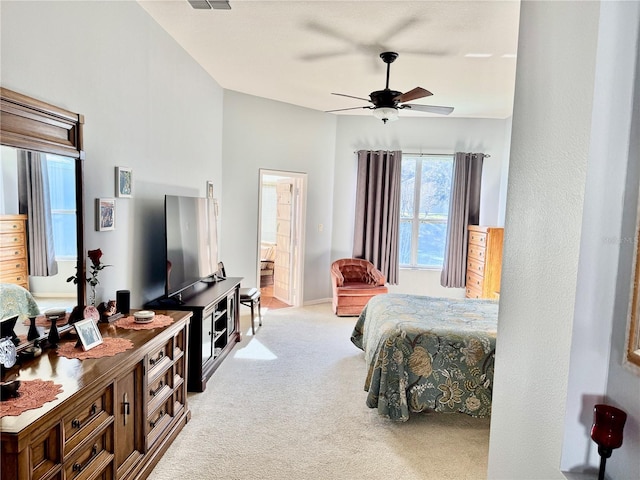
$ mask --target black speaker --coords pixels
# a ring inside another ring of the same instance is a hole
[[[130,311],[130,290],[118,290],[116,293],[116,299],[117,311],[124,315],[128,315]]]

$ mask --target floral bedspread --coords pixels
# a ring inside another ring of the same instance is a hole
[[[33,297],[27,290],[20,286],[12,284],[0,284],[0,318],[1,320],[19,315],[18,322],[39,315],[40,311],[38,306]]]
[[[386,294],[373,297],[360,315],[350,340],[364,352],[369,369],[365,383],[368,407],[377,408],[379,413],[397,421],[407,421],[410,413],[429,409],[441,412],[461,412],[477,417],[490,416],[491,407],[498,308],[497,301],[469,299],[461,300],[397,294]]]

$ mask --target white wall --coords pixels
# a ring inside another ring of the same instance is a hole
[[[630,134],[640,6],[639,2],[602,2],[600,15],[591,138],[586,184],[570,365],[562,463],[563,470],[584,471],[595,467],[599,461],[597,450],[588,433],[593,419],[593,405],[604,401],[611,402],[624,410],[637,410],[640,394],[639,379],[620,369],[626,321],[633,256],[633,246],[638,188],[638,157],[629,158],[630,140],[637,146],[639,136]],[[630,465],[634,442],[638,445],[638,428],[631,423],[624,446],[609,463],[607,471],[612,472],[620,465]],[[608,376],[610,384],[616,376],[623,380],[624,387],[609,399],[604,398]],[[636,475],[611,474],[613,478],[639,478],[640,474],[636,468]],[[615,324],[621,332],[612,337],[611,332]],[[618,346],[611,355],[612,344]]]
[[[505,148],[505,132],[511,120],[416,117],[402,117],[396,122],[385,124],[371,116],[342,116],[338,117],[336,144],[331,261],[351,256],[354,236],[355,194],[357,180],[357,156],[354,152],[363,149],[401,150],[410,153],[453,153],[458,151],[487,153],[492,157],[484,160],[481,199],[480,224],[499,225],[499,212],[504,209],[506,198],[501,193],[501,173],[508,162],[508,152]],[[402,270],[399,275],[399,285],[390,287],[390,292],[464,298],[464,289],[448,289],[440,286],[440,270]]]
[[[594,403],[604,396],[607,382],[606,401],[623,406],[631,414],[624,447],[607,463],[610,478],[638,478],[638,379],[620,368],[622,327],[626,320],[630,266],[629,246],[608,239],[632,236],[635,213],[626,208],[637,199],[637,164],[627,171],[627,163],[639,161],[625,153],[625,146],[638,137],[630,135],[630,95],[633,78],[633,59],[637,52],[638,6],[611,2],[549,2],[527,1],[522,3],[505,236],[488,477],[504,479],[564,478],[562,468],[579,471],[596,465],[588,435]]]
[[[256,276],[258,257],[258,205],[259,169],[308,173],[304,268],[304,303],[326,298],[330,264],[332,199],[334,172],[335,132],[336,119],[333,115],[266,99],[226,90],[224,96],[224,129],[222,198],[221,257],[229,276],[244,277],[242,287],[257,286]],[[320,223],[326,226],[321,233],[317,228]]]
[[[100,281],[106,296],[113,299],[117,289],[131,289],[133,308],[163,293],[164,262],[163,257],[163,199],[165,193],[205,195],[206,180],[213,180],[217,191],[221,188],[222,88],[160,28],[136,2],[1,2],[1,40],[0,69],[2,86],[85,115],[85,248],[90,249],[101,248],[104,254],[103,261],[114,266],[101,271]],[[96,232],[94,228],[94,198],[114,196],[114,169],[116,165],[133,167],[133,198],[116,200],[116,231]]]

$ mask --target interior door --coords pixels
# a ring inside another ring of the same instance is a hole
[[[276,220],[277,218],[276,235],[276,252],[274,266],[274,297],[281,301],[290,305],[292,301],[291,295],[292,261],[293,250],[292,245],[293,211],[292,207],[293,197],[293,182],[289,179],[278,181],[276,185],[277,201]]]

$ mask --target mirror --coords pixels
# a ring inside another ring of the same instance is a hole
[[[17,171],[29,163],[28,158],[35,154],[46,159],[47,169],[53,177],[63,174],[68,183],[64,184],[64,179],[58,181],[61,189],[67,193],[58,203],[55,222],[66,232],[75,230],[75,239],[67,237],[60,250],[56,247],[55,256],[61,259],[58,263],[58,274],[50,277],[30,275],[31,283],[38,286],[41,291],[59,291],[75,287],[75,298],[68,299],[68,305],[63,305],[67,309],[75,305],[84,305],[86,282],[80,281],[75,285],[60,286],[60,282],[66,283],[66,278],[79,272],[80,278],[84,278],[85,266],[83,233],[84,229],[83,180],[83,169],[84,153],[82,143],[83,116],[0,87],[0,111],[2,118],[0,125],[0,143],[2,147],[2,182],[4,195],[0,199],[0,214],[18,214],[18,205],[12,205],[12,194],[7,194],[5,185],[14,185],[17,193]],[[18,277],[5,276],[3,271],[1,285],[17,284],[30,286]],[[10,216],[20,222],[30,214]],[[42,303],[42,309],[60,305]],[[13,166],[5,170],[5,163]],[[42,282],[51,282],[43,286]]]

